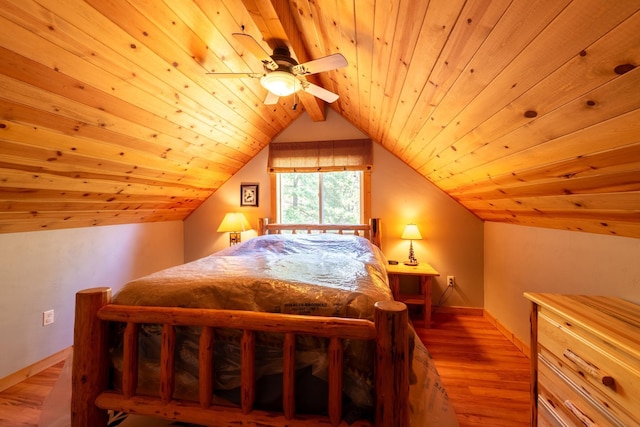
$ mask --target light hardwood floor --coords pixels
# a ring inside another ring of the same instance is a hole
[[[436,313],[433,317],[432,329],[416,328],[418,334],[432,354],[460,423],[460,427],[489,426],[527,426],[529,422],[529,360],[493,326],[481,316],[441,314]],[[61,363],[0,393],[0,427],[36,427],[39,423],[41,406],[60,374],[63,367]]]
[[[489,426],[496,427],[521,427],[530,425],[529,411],[530,399],[530,360],[508,340],[488,321],[481,316],[434,314],[431,329],[416,328],[418,334],[432,355],[458,419],[461,427]]]
[[[64,362],[60,362],[52,367],[2,392],[0,392],[0,427],[37,427],[40,419],[42,404],[50,392],[61,373],[63,368]]]

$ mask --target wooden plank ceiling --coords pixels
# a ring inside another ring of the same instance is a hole
[[[301,94],[298,110],[292,110],[293,96],[281,98],[277,105],[263,105],[266,92],[256,79],[215,79],[205,72],[261,72],[262,64],[231,35],[244,29],[270,50],[284,39],[300,62],[339,52],[347,58],[349,67],[309,77],[310,81],[340,95],[338,102],[328,105],[482,219],[528,225],[640,238],[640,66],[640,3],[636,0],[397,0],[393,1],[359,0],[0,0],[0,233],[183,219],[306,110],[316,120],[323,120],[325,104],[312,96]]]

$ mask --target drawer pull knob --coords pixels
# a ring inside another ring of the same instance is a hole
[[[579,367],[582,371],[603,384],[608,387],[615,390],[615,381],[613,377],[608,375],[603,372],[596,366],[586,361],[582,358],[569,349],[567,349],[563,352],[563,356],[572,362]]]
[[[574,403],[567,399],[564,403],[565,407],[567,407],[573,415],[577,418],[587,427],[597,427],[597,424],[590,418],[579,409],[575,405]]]

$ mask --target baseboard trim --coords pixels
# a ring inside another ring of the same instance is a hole
[[[494,326],[510,341],[528,358],[530,358],[530,347],[516,336],[507,328],[489,313],[485,310],[483,310],[483,317],[490,323]]]
[[[1,392],[33,376],[58,363],[67,359],[67,357],[72,353],[72,347],[68,347],[52,355],[1,379],[0,380],[0,392]]]

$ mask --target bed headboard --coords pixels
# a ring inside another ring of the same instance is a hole
[[[381,247],[381,239],[380,218],[371,218],[368,224],[283,224],[271,223],[268,218],[259,218],[258,223],[258,235],[273,234],[279,234],[283,231],[289,231],[294,234],[298,233],[303,233],[310,234],[314,232],[319,233],[334,232],[338,234],[352,234],[365,237],[378,247]]]

